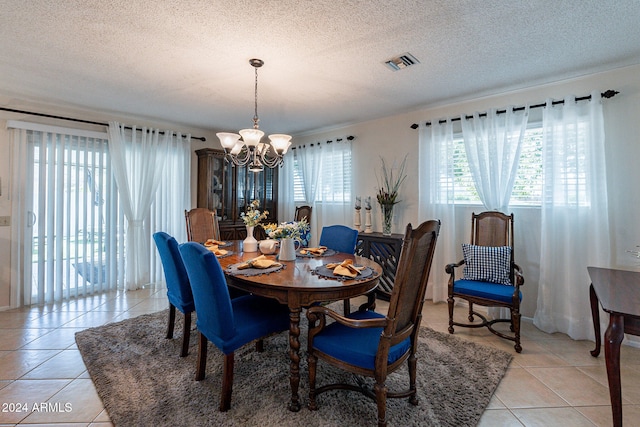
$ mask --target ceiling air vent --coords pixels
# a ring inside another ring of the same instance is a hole
[[[390,59],[384,62],[386,66],[393,71],[397,71],[419,63],[421,62],[415,58],[411,53],[405,53],[401,55]]]

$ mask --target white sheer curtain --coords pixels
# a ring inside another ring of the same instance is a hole
[[[319,145],[319,150],[321,154],[321,169],[316,188],[316,193],[314,210],[318,210],[319,226],[339,224],[351,226],[352,222],[352,161],[352,142],[345,138],[339,138]],[[315,236],[320,237],[319,233]]]
[[[316,196],[319,183],[319,178],[322,168],[322,153],[320,143],[313,143],[296,148],[294,151],[295,162],[296,161],[303,178],[305,199],[308,203],[312,204],[316,200]]]
[[[279,215],[278,222],[283,222],[292,220],[294,217],[296,204],[295,199],[295,182],[294,178],[295,156],[295,150],[290,150],[284,158],[284,162],[279,172],[278,205],[278,211]]]
[[[482,116],[477,112],[473,114],[473,118],[461,120],[463,135],[468,163],[480,198],[487,210],[507,211],[508,205],[518,168],[522,142],[527,124],[529,109],[528,105],[521,111],[513,111],[513,107],[507,108],[505,113],[498,114],[496,109],[492,109]]]
[[[603,116],[600,93],[593,92],[589,102],[576,102],[574,97],[566,97],[563,104],[554,105],[549,99],[543,113],[543,145],[544,188],[541,221],[541,247],[540,276],[537,306],[533,324],[547,333],[562,332],[575,339],[593,339],[594,334],[589,303],[588,290],[590,281],[587,270],[588,265],[610,265],[610,251],[605,159],[605,138],[603,124]]]
[[[109,147],[114,173],[123,210],[127,219],[126,246],[126,289],[134,290],[150,281],[150,252],[149,229],[145,230],[145,221],[150,213],[150,207],[162,175],[170,141],[169,133],[160,136],[160,130],[143,128],[141,132],[137,132],[135,128],[128,130],[121,124],[117,122],[109,122]]]
[[[164,280],[164,273],[160,259],[153,240],[153,234],[157,231],[164,231],[176,238],[178,242],[186,241],[186,232],[184,211],[190,209],[191,205],[191,151],[190,134],[184,135],[177,133],[165,132],[165,137],[169,139],[167,155],[163,172],[150,208],[148,233],[147,238],[152,256],[151,261],[151,282],[155,283]]]
[[[318,179],[322,168],[322,153],[319,142],[296,147],[293,151],[295,164],[302,177],[305,200],[309,205],[313,207],[310,220],[311,226],[311,240],[310,244],[315,244],[318,240],[319,233],[321,229],[320,225],[318,209],[315,204],[318,185],[319,185]],[[294,174],[292,169],[291,174]]]
[[[12,306],[49,303],[80,296],[122,288],[124,283],[122,255],[124,251],[123,232],[123,217],[118,210],[118,199],[111,171],[111,164],[107,146],[107,134],[31,123],[9,121],[6,126],[12,131],[12,188],[10,197],[12,202],[12,272]]]
[[[421,222],[431,219],[441,219],[441,227],[433,263],[434,267],[431,272],[427,289],[427,298],[431,298],[435,302],[446,301],[448,277],[443,270],[445,265],[458,259],[457,251],[462,241],[461,231],[456,226],[454,179],[453,159],[453,128],[452,123],[450,118],[443,123],[435,122],[429,126],[420,124],[419,135],[419,216]]]
[[[337,138],[332,141],[314,143],[296,147],[294,154],[294,164],[302,178],[306,203],[313,207],[311,222],[312,245],[317,243],[323,226],[337,224],[351,224],[352,182],[352,142],[347,138]],[[293,174],[293,168],[290,173]]]

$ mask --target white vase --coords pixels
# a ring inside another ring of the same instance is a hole
[[[254,232],[254,226],[250,226],[246,225],[247,236],[246,238],[243,242],[243,252],[257,252],[258,250],[258,242],[255,238],[253,234]]]
[[[283,238],[280,242],[280,250],[279,254],[278,259],[282,261],[295,261],[296,257],[296,248],[295,244],[300,243],[291,238]]]

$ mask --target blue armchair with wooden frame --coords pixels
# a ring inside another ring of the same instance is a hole
[[[448,285],[449,332],[454,334],[454,326],[473,328],[486,327],[493,333],[501,337],[515,342],[514,348],[519,354],[522,350],[520,339],[520,303],[523,295],[519,288],[525,283],[521,268],[514,261],[514,216],[495,211],[488,211],[472,215],[472,227],[470,244],[463,244],[464,259],[457,263],[448,264],[444,270],[450,275]],[[474,309],[474,304],[489,307],[502,307],[510,309],[510,318],[489,319]],[[468,301],[468,323],[454,321],[454,309],[456,297]],[[495,329],[493,325],[500,322],[509,322],[512,335]],[[455,274],[456,268],[464,266],[463,274],[460,279],[456,279]],[[474,316],[480,318],[481,322],[474,322]]]
[[[397,273],[386,316],[371,310],[362,310],[343,316],[325,306],[315,306],[308,309],[307,316],[309,323],[308,347],[309,381],[309,409],[317,410],[316,395],[329,390],[340,389],[359,391],[377,402],[378,426],[386,426],[387,421],[386,408],[386,398],[401,398],[408,397],[411,404],[417,405],[416,384],[417,358],[416,353],[424,299],[440,224],[437,219],[422,223],[415,231],[409,223],[406,229]],[[329,384],[316,388],[316,377],[318,359],[354,374],[375,378],[373,389],[360,384],[343,383]],[[389,391],[385,384],[387,375],[399,369],[406,360],[408,364],[408,389],[400,391]],[[328,324],[326,317],[335,321]]]

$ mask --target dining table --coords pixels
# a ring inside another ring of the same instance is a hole
[[[264,255],[266,259],[277,261],[282,266],[276,269],[272,268],[261,271],[254,269],[238,269],[237,267],[262,255],[260,252],[243,252],[243,241],[231,241],[225,248],[228,254],[217,257],[226,275],[228,286],[256,295],[275,299],[288,306],[290,319],[289,338],[290,375],[291,399],[289,403],[289,410],[296,412],[300,410],[299,388],[300,378],[300,324],[302,309],[318,303],[344,300],[369,293],[375,289],[382,273],[382,267],[371,259],[355,255],[328,250],[323,254],[318,256],[298,250],[294,261],[283,261],[278,259],[278,254]],[[352,279],[330,274],[325,265],[332,263],[340,263],[345,260],[351,260],[353,264],[362,267],[362,273]]]

